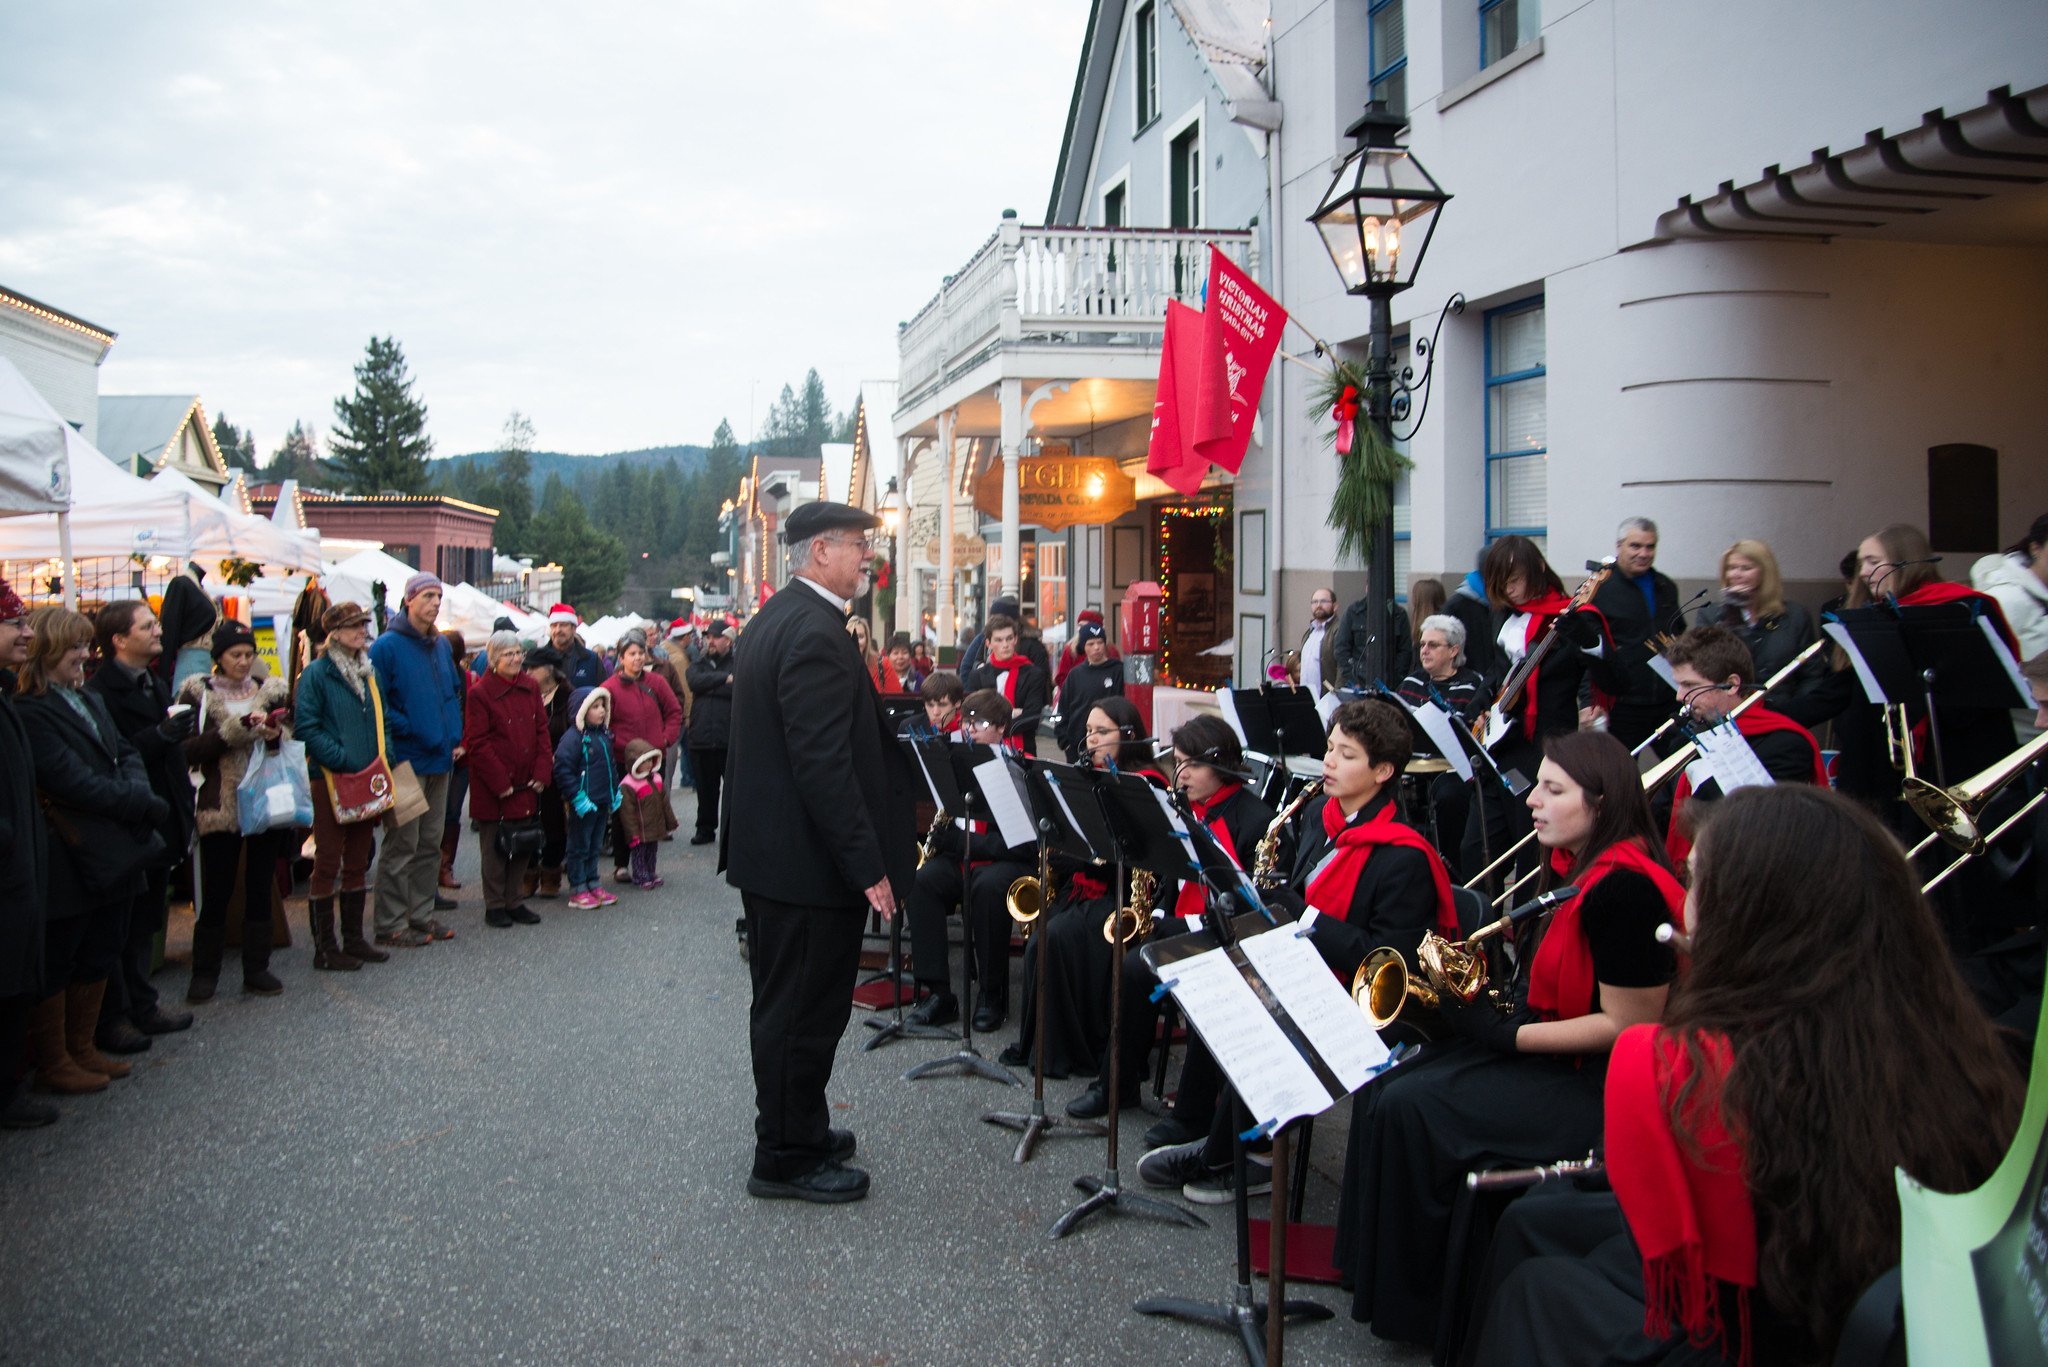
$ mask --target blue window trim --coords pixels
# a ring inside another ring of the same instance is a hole
[[[1482,69],[1507,57],[1520,47],[1495,55],[1492,62],[1487,62],[1485,48],[1485,23],[1487,15],[1502,4],[1505,0],[1481,0],[1478,7],[1479,15],[1479,36],[1481,63]]]
[[[1492,450],[1492,391],[1495,387],[1547,375],[1547,340],[1544,365],[1500,375],[1493,374],[1493,324],[1496,317],[1543,308],[1546,297],[1541,293],[1485,312],[1483,316],[1485,393],[1483,399],[1485,526],[1484,540],[1489,544],[1500,537],[1513,534],[1535,537],[1547,537],[1547,526],[1496,526],[1494,522],[1493,491],[1494,465],[1500,461],[1535,455],[1548,455],[1547,439],[1543,447],[1496,454]]]
[[[1380,65],[1373,21],[1381,11],[1390,5],[1403,4],[1406,0],[1372,0],[1369,6],[1367,30],[1369,45],[1369,86],[1376,86],[1397,72],[1405,70],[1408,60],[1405,50],[1401,57],[1383,67]]]

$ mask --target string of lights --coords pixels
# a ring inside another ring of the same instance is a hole
[[[1230,507],[1226,500],[1161,504],[1155,515],[1155,542],[1157,550],[1156,580],[1161,592],[1160,612],[1161,642],[1159,677],[1164,681],[1175,681],[1171,660],[1173,639],[1172,620],[1174,593],[1172,562],[1175,523],[1195,519],[1205,519],[1213,523],[1227,516]],[[1210,544],[1215,545],[1213,529]]]

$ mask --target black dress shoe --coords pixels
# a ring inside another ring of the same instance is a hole
[[[851,1202],[864,1198],[868,1191],[869,1179],[865,1172],[829,1160],[813,1171],[791,1179],[779,1181],[750,1175],[746,1189],[750,1195],[764,1199],[790,1199],[829,1204]]]
[[[536,925],[542,923],[542,918],[523,903],[507,910],[507,914],[513,922],[524,925]]]
[[[906,1017],[909,1023],[924,1026],[941,1026],[959,1021],[958,1000],[949,992],[933,992]]]
[[[1068,1103],[1065,1109],[1068,1117],[1093,1120],[1106,1116],[1108,1109],[1106,1087],[1098,1080],[1090,1083],[1084,1091]]]
[[[510,928],[513,923],[513,919],[507,910],[500,908],[488,908],[485,913],[484,921],[488,927],[497,928]]]
[[[245,970],[243,977],[243,991],[248,994],[268,997],[279,995],[283,992],[283,983],[266,969]]]
[[[449,911],[457,908],[458,902],[440,895],[437,891],[434,900],[434,910],[441,911]]]
[[[699,832],[692,837],[689,843],[694,846],[700,846],[714,843],[716,835]]]
[[[24,1129],[37,1128],[55,1123],[59,1118],[59,1108],[31,1097],[24,1092],[17,1092],[5,1106],[0,1108],[0,1129]]]
[[[133,1021],[137,1028],[146,1035],[158,1035],[178,1032],[190,1028],[194,1020],[193,1012],[166,1012],[159,1006],[152,1006],[149,1011]]]
[[[828,1131],[831,1143],[829,1159],[835,1163],[843,1164],[852,1158],[856,1150],[856,1138],[851,1130],[835,1128]]]
[[[1149,1151],[1163,1147],[1182,1145],[1206,1136],[1207,1130],[1197,1132],[1177,1119],[1169,1116],[1149,1128],[1142,1137],[1143,1149]]]
[[[1006,1002],[992,997],[984,991],[980,996],[973,1020],[973,1030],[985,1034],[992,1034],[1000,1028],[1006,1016]]]
[[[1031,1062],[1029,1052],[1020,1040],[1007,1045],[998,1056],[998,1062],[1007,1067],[1019,1067],[1028,1066]]]
[[[139,1031],[126,1019],[117,1018],[102,1022],[95,1033],[95,1045],[102,1053],[125,1054],[135,1054],[146,1051],[151,1047],[151,1038]]]

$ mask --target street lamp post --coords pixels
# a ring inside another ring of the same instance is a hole
[[[1346,131],[1358,144],[1339,169],[1312,218],[1349,294],[1365,296],[1370,302],[1366,415],[1381,440],[1392,443],[1394,377],[1391,362],[1391,298],[1412,286],[1428,246],[1442,205],[1451,197],[1396,138],[1407,120],[1388,111],[1384,101],[1374,100]],[[1370,616],[1365,669],[1372,680],[1384,680],[1393,655],[1390,627],[1394,591],[1392,497],[1370,532],[1368,593],[1378,609]]]

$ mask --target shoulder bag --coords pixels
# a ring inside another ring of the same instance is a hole
[[[385,751],[383,707],[375,674],[371,671],[366,680],[374,710],[378,753],[371,764],[354,773],[338,774],[330,770],[324,774],[335,820],[340,824],[353,824],[377,818],[397,805],[397,795],[393,774],[387,762]]]

